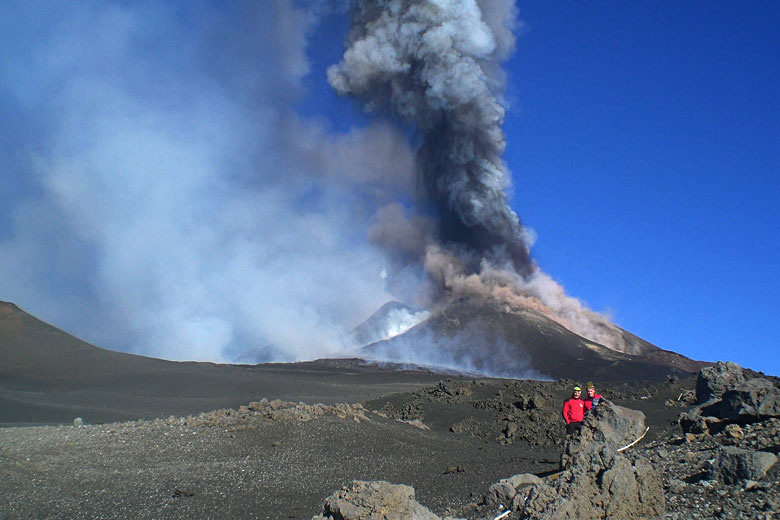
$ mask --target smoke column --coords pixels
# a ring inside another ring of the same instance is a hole
[[[397,206],[382,212],[370,238],[407,264],[420,264],[433,284],[433,294],[452,293],[480,294],[539,311],[578,334],[616,350],[636,352],[637,346],[606,318],[585,308],[578,300],[566,295],[562,287],[539,269],[530,258],[530,236],[508,203],[507,192],[512,179],[502,157],[506,144],[502,128],[505,113],[500,96],[504,81],[500,65],[514,49],[513,27],[516,23],[514,2],[506,0],[359,0],[353,8],[353,23],[342,60],[328,70],[328,81],[340,94],[356,96],[370,113],[388,113],[421,134],[422,141],[417,152],[418,184],[417,207],[407,210],[412,216],[405,218]],[[426,217],[433,210],[433,223]]]
[[[461,259],[476,268],[480,259],[486,257],[501,264],[508,263],[519,273],[530,274],[532,267],[518,215],[508,206],[506,192],[511,179],[501,158],[506,143],[501,128],[505,111],[493,93],[499,79],[489,74],[506,55],[507,45],[499,46],[493,32],[484,20],[480,6],[474,1],[407,1],[361,1],[355,6],[353,26],[342,62],[328,70],[328,80],[339,93],[359,96],[370,110],[388,109],[421,132],[423,141],[417,154],[423,203],[431,205],[437,216],[436,234],[440,241],[461,251]]]

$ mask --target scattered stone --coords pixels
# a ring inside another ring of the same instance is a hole
[[[732,423],[726,426],[723,432],[722,442],[725,444],[732,445],[737,444],[744,439],[744,432],[741,427],[737,424]]]
[[[82,427],[84,423],[83,418],[79,417],[78,417],[74,419],[73,422],[74,427]]]
[[[196,492],[194,490],[183,488],[176,488],[173,493],[172,496],[173,498],[186,497],[190,497],[195,496]]]
[[[522,498],[522,504],[518,504],[517,507],[513,506],[514,510],[519,510],[524,505],[529,493],[533,487],[544,485],[544,481],[535,475],[526,473],[515,475],[507,479],[503,479],[498,482],[491,485],[485,498],[485,503],[490,506],[505,505],[514,504],[521,501],[516,500],[519,494]]]
[[[267,406],[268,404],[268,399],[264,398],[261,401],[257,402],[251,402],[248,406],[249,410],[254,411],[260,410]]]
[[[485,435],[484,427],[472,417],[469,417],[454,424],[450,427],[450,431],[457,434],[470,436],[484,439]]]

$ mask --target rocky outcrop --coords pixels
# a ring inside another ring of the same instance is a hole
[[[400,484],[393,484],[383,481],[354,481],[325,499],[324,510],[321,515],[316,516],[311,520],[440,520],[442,519],[420,504],[415,499],[415,489],[409,486]]]
[[[772,418],[767,420],[742,425],[730,424],[722,432],[712,435],[688,435],[685,440],[673,436],[657,440],[644,448],[644,453],[663,476],[666,493],[667,518],[679,520],[709,519],[748,520],[780,518],[780,492],[777,483],[780,478],[780,464],[771,464],[780,449],[780,419]]]
[[[653,462],[662,467],[669,492],[672,511],[681,518],[687,517],[694,511],[708,517],[744,519],[751,518],[775,518],[780,512],[780,503],[777,498],[777,454],[780,450],[780,390],[771,379],[760,377],[748,377],[748,373],[734,363],[720,363],[701,370],[697,383],[697,405],[680,415],[679,420],[686,442],[676,444],[670,441],[653,456]],[[708,511],[699,504],[718,504]]]
[[[732,389],[725,392],[717,402],[702,409],[703,414],[717,417],[721,419],[732,420],[743,420],[747,421],[760,420],[770,417],[780,417],[780,391],[771,381],[761,378],[755,378],[745,381]]]
[[[646,458],[639,456],[629,456],[623,449],[645,433],[644,414],[604,401],[587,416],[581,432],[567,440],[562,458],[563,471],[554,479],[543,480],[533,475],[518,475],[492,485],[485,499],[491,506],[500,503],[508,506],[521,518],[537,520],[548,519],[562,520],[614,518],[652,519],[664,514],[664,495],[660,476]]]
[[[491,506],[505,505],[516,511],[522,510],[530,493],[534,489],[545,485],[544,481],[535,475],[531,474],[519,474],[500,481],[491,485],[485,498],[487,504]]]
[[[692,434],[706,434],[720,432],[730,424],[743,424],[765,420],[772,417],[780,417],[780,390],[772,381],[762,378],[747,378],[743,370],[739,365],[729,362],[720,362],[713,366],[702,369],[697,380],[697,405],[680,415],[679,422],[685,433]]]
[[[735,363],[731,362],[718,362],[715,366],[702,368],[698,377],[696,387],[696,399],[699,404],[707,402],[714,399],[720,399],[723,394],[727,391],[735,388],[746,381],[743,369]]]

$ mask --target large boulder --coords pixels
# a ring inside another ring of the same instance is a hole
[[[392,484],[385,481],[354,481],[340,490],[326,498],[323,513],[311,520],[442,520],[415,500],[415,489],[409,486],[400,484]]]
[[[720,447],[708,470],[708,475],[711,480],[717,480],[727,484],[735,484],[748,480],[759,480],[765,476],[767,472],[777,461],[777,456],[769,452],[748,450],[729,446]]]
[[[579,435],[571,436],[567,438],[564,448],[565,454],[577,453],[582,451],[582,447],[596,443],[603,444],[611,450],[616,450],[631,443],[645,433],[645,416],[643,412],[619,406],[607,401],[602,400],[600,404],[591,409],[583,421],[583,427]],[[566,456],[562,462],[566,466]]]
[[[520,517],[535,520],[583,520],[609,518],[655,519],[664,514],[665,506],[662,479],[649,461],[628,451],[621,451],[645,433],[644,414],[603,401],[585,419],[580,434],[571,436],[567,441],[562,459],[563,470],[556,478],[540,481],[531,475],[522,475],[500,482],[490,489],[495,500],[511,498],[509,505]],[[506,488],[509,484],[514,488],[514,493]]]
[[[733,363],[719,363],[715,366],[702,369],[697,382],[697,399],[700,403],[680,415],[679,422],[685,433],[700,434],[713,433],[722,430],[731,423],[748,423],[760,421],[773,417],[780,417],[780,390],[772,381],[762,378],[746,379],[742,368]]]
[[[525,502],[530,491],[534,488],[544,485],[544,481],[536,475],[530,474],[518,474],[506,479],[503,479],[498,482],[491,485],[485,498],[488,505],[494,506],[503,505],[515,509],[519,509]]]
[[[714,415],[721,419],[755,421],[770,417],[780,417],[780,391],[771,381],[761,378],[755,378],[744,382],[722,394],[721,400],[713,405],[704,407],[703,414]]]
[[[745,377],[743,369],[735,363],[731,362],[718,362],[716,365],[702,368],[697,379],[696,394],[697,403],[702,404],[714,399],[720,399],[725,392],[736,387],[745,381]]]

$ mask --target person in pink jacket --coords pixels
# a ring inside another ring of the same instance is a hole
[[[595,387],[591,381],[586,384],[586,396],[584,399],[585,413],[589,412],[594,406],[598,405],[599,401],[604,397],[602,395],[596,394]]]
[[[567,435],[568,435],[580,430],[585,411],[585,405],[581,397],[581,387],[575,386],[571,397],[564,404],[562,413],[566,423]]]

